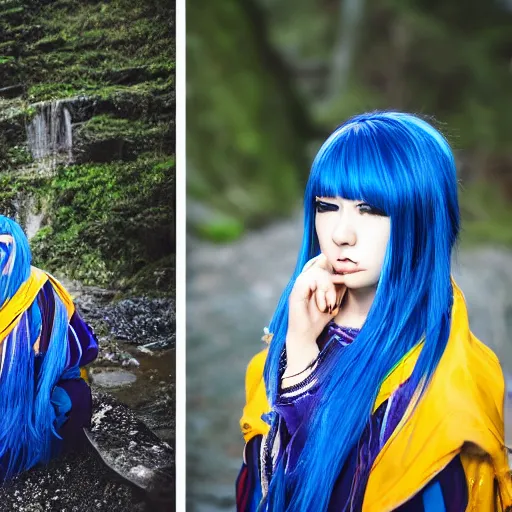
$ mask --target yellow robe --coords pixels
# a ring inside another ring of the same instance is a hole
[[[504,443],[504,379],[499,362],[494,353],[470,332],[465,300],[458,286],[452,281],[454,293],[451,328],[447,346],[430,383],[416,408],[407,412],[374,461],[369,477],[363,503],[362,512],[391,512],[410,499],[418,492],[456,456],[460,454],[468,485],[468,506],[465,512],[502,512],[512,506],[512,476]],[[261,414],[269,411],[262,371],[268,350],[263,350],[251,360],[246,373],[246,402],[240,424],[246,442],[256,435],[268,433],[268,426],[261,418]],[[383,382],[374,405],[375,411],[411,374],[421,349],[419,344],[400,363]]]

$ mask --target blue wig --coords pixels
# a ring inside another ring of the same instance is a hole
[[[40,365],[35,364],[36,360],[34,345],[41,333],[42,325],[42,316],[37,300],[24,312],[19,316],[15,327],[2,342],[2,350],[0,382],[0,480],[8,478],[14,474],[30,468],[40,462],[46,462],[51,457],[55,439],[59,437],[54,427],[55,413],[50,400],[52,390],[64,370],[69,350],[67,340],[68,321],[66,307],[53,291],[55,303],[53,317],[48,319],[52,328],[47,351]],[[28,241],[21,227],[12,220],[0,215],[0,301],[3,306],[13,297],[23,283],[30,277],[31,267],[31,253]]]
[[[265,367],[264,376],[270,405],[275,403],[280,380],[279,363],[284,352],[288,320],[288,298],[295,281],[307,261],[320,253],[315,227],[315,197],[341,197],[352,200],[361,200],[377,208],[390,217],[391,232],[374,300],[362,329],[354,342],[324,364],[328,365],[319,384],[323,389],[307,426],[307,438],[296,469],[285,476],[282,459],[277,461],[265,500],[269,510],[326,510],[335,483],[350,452],[361,436],[370,418],[379,387],[388,373],[412,347],[424,337],[424,346],[408,385],[421,392],[429,382],[445,349],[449,334],[453,292],[450,279],[450,256],[459,232],[459,215],[456,172],[452,151],[444,137],[428,123],[413,115],[396,112],[374,112],[353,117],[336,129],[320,149],[313,163],[304,198],[305,212],[304,236],[295,271],[279,302],[270,326],[273,337]]]

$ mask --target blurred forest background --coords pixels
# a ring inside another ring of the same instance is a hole
[[[482,1],[369,0],[226,0],[214,3],[192,2],[187,6],[188,26],[187,38],[188,152],[188,195],[201,205],[208,205],[208,215],[200,207],[191,211],[190,224],[198,233],[216,240],[234,239],[246,229],[261,225],[278,216],[289,214],[299,202],[312,157],[327,134],[350,115],[368,110],[394,108],[434,117],[456,151],[462,184],[461,203],[465,229],[463,241],[469,243],[489,241],[512,245],[512,52],[512,2],[505,0]]]
[[[453,275],[466,296],[472,331],[495,350],[503,364],[512,402],[512,249],[512,1],[437,0],[225,0],[187,2],[187,214],[188,220],[187,267],[187,510],[204,512],[234,510],[234,483],[240,468],[243,443],[238,423],[244,403],[244,374],[249,358],[264,347],[261,337],[293,269],[302,233],[300,205],[312,158],[329,133],[351,114],[377,109],[396,109],[426,115],[446,135],[456,154],[460,183],[460,203],[463,222],[460,251],[454,257]],[[512,404],[507,407],[507,439],[512,446]]]

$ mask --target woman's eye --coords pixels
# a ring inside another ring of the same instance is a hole
[[[376,208],[366,203],[362,203],[358,205],[358,208],[361,213],[367,213],[373,215],[386,216],[386,215],[383,211]]]
[[[326,212],[337,211],[338,209],[338,205],[317,200],[315,203],[316,207],[316,211],[319,213]]]

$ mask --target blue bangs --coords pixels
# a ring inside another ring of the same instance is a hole
[[[410,207],[416,203],[433,202],[436,191],[433,182],[440,184],[444,181],[440,196],[451,190],[451,185],[455,176],[455,167],[451,150],[443,136],[420,118],[396,112],[383,113],[378,112],[354,117],[336,129],[321,147],[313,163],[304,198],[306,209],[315,202],[315,197],[341,197],[351,200],[363,200],[391,217],[402,209]],[[445,176],[434,176],[441,170]]]
[[[305,204],[314,204],[315,197],[341,197],[351,200],[363,200],[388,214],[389,200],[392,196],[393,184],[384,171],[385,166],[379,153],[367,144],[368,128],[351,129],[345,125],[335,131],[323,145],[319,151],[313,163],[305,195]]]

